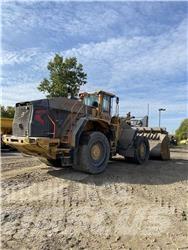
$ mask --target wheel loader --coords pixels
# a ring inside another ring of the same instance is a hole
[[[168,133],[162,129],[154,129],[139,125],[139,126],[127,122],[126,117],[119,117],[119,98],[113,94],[103,91],[92,93],[80,93],[79,98],[71,99],[64,97],[58,97],[18,103],[16,105],[13,123],[13,136],[4,135],[3,141],[7,144],[15,148],[24,154],[35,155],[46,161],[48,165],[57,166],[71,166],[76,170],[96,174],[104,171],[110,159],[117,154],[138,164],[143,164],[152,156],[166,160],[170,158],[168,143]]]

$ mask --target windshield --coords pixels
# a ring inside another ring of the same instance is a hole
[[[90,106],[98,107],[98,96],[94,95],[89,95],[91,96],[85,96],[84,99],[84,104]]]
[[[103,100],[102,111],[104,112],[108,112],[109,114],[110,110],[110,96],[108,96],[104,95]]]

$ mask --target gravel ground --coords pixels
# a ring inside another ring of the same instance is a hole
[[[107,170],[102,174],[95,176],[74,171],[70,168],[56,170],[49,168],[34,157],[23,157],[19,154],[3,153],[1,161],[1,202],[1,249],[80,249],[170,249],[188,249],[188,208],[187,204],[188,196],[187,182],[188,176],[188,148],[173,148],[171,154],[172,160],[167,162],[157,161],[149,161],[144,167],[124,162],[121,158],[109,163]]]

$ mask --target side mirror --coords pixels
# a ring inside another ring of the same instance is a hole
[[[116,97],[116,104],[119,104],[119,97]]]

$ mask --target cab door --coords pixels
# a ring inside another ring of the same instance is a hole
[[[102,113],[102,119],[109,120],[111,119],[111,96],[105,95],[103,95],[102,106],[102,111],[101,109]]]

